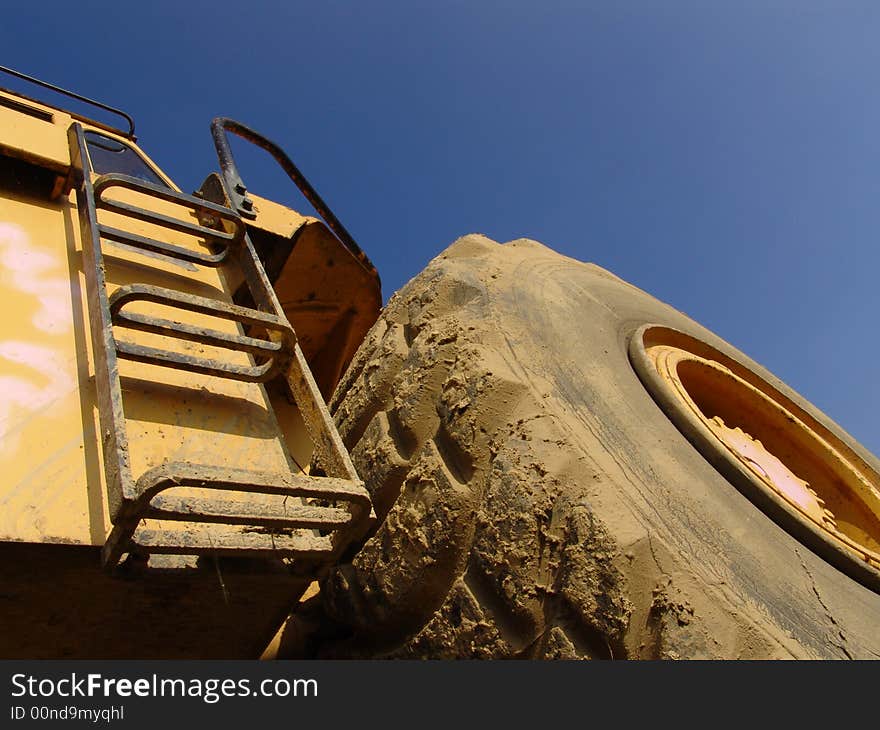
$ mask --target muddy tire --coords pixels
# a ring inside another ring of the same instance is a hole
[[[341,433],[375,501],[380,524],[351,562],[338,567],[322,582],[320,600],[327,630],[317,648],[318,656],[598,658],[711,657],[880,657],[880,596],[825,561],[757,508],[688,442],[655,403],[630,366],[627,351],[631,334],[644,324],[659,324],[691,334],[749,367],[794,399],[799,397],[755,363],[678,312],[601,269],[565,258],[534,242],[522,240],[500,245],[478,235],[457,241],[393,298],[356,356],[330,404]],[[798,399],[817,419],[840,432],[826,417]],[[854,445],[874,469],[877,461]]]

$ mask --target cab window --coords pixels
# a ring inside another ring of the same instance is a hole
[[[120,141],[93,131],[85,131],[85,137],[89,155],[94,172],[98,174],[119,173],[131,176],[147,182],[165,187],[169,187],[137,152],[132,148]]]

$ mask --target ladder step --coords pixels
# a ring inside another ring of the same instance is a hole
[[[375,519],[369,494],[362,482],[333,477],[317,477],[288,473],[259,472],[179,462],[168,462],[149,470],[138,480],[134,493],[128,495],[132,509],[124,518],[116,521],[103,549],[105,564],[116,565],[125,552],[225,555],[255,555],[270,552],[276,555],[325,559]],[[188,523],[179,529],[152,530],[144,521],[156,519]],[[258,500],[223,499],[229,493],[253,492],[264,496]],[[208,495],[176,492],[180,487],[217,491],[217,499]],[[322,499],[333,502],[333,506],[302,504],[300,498]],[[315,535],[316,530],[326,531],[327,535]]]
[[[235,364],[216,359],[193,356],[170,350],[145,346],[119,339],[115,340],[117,355],[128,360],[246,382],[265,382],[276,376],[280,366],[278,357],[291,349],[296,340],[292,327],[278,316],[233,304],[147,284],[129,284],[117,288],[108,300],[112,323],[117,326],[144,331],[269,358],[267,362],[250,365]],[[265,329],[278,334],[279,342],[230,333],[122,310],[125,305],[138,301],[153,303]]]
[[[130,539],[130,551],[139,548],[149,553],[164,554],[252,557],[263,557],[269,554],[279,557],[306,559],[322,559],[334,550],[330,537],[318,536],[306,531],[289,534],[271,534],[255,532],[244,532],[236,529],[222,530],[158,530],[138,528]]]
[[[229,249],[226,244],[221,251],[215,254],[203,253],[129,232],[105,225],[99,224],[98,228],[100,236],[105,239],[125,244],[144,250],[169,256],[192,263],[214,267],[222,265],[228,259]]]
[[[276,494],[270,502],[250,502],[238,500],[192,499],[161,495],[153,498],[143,518],[175,520],[195,520],[199,522],[249,525],[266,527],[334,530],[349,524],[353,517],[346,509],[303,505]]]
[[[259,356],[271,357],[282,351],[282,344],[237,334],[229,333],[136,313],[121,311],[112,320],[114,325],[127,328],[166,336],[232,350],[246,352]]]
[[[220,205],[126,175],[115,173],[103,175],[94,181],[93,192],[95,207],[112,211],[147,222],[198,236],[205,236],[213,240],[238,243],[243,240],[245,229],[240,217],[230,209]],[[116,200],[106,199],[103,195],[105,191],[114,188],[119,188],[132,190],[150,197],[162,199],[188,209],[192,212],[213,217],[218,222],[229,223],[233,230],[230,234],[224,230],[218,230],[167,216]]]
[[[191,356],[169,350],[143,346],[117,339],[115,343],[117,354],[120,358],[143,363],[245,382],[258,383],[265,382],[274,378],[278,369],[276,361],[272,360],[260,365],[251,366],[237,365],[217,360]]]
[[[235,239],[234,235],[169,216],[151,211],[132,205],[118,201],[113,201],[101,198],[98,202],[98,208],[118,213],[122,215],[165,228],[213,241],[231,242]]]
[[[286,321],[275,315],[217,300],[190,294],[168,288],[144,284],[129,284],[117,288],[109,298],[109,306],[112,317],[116,317],[123,306],[133,301],[146,301],[204,314],[253,326],[261,327],[281,333],[293,341],[295,337],[292,327]]]
[[[291,497],[310,498],[349,502],[368,512],[372,506],[369,494],[362,482],[334,477],[318,477],[289,473],[261,472],[179,462],[168,462],[144,472],[136,484],[137,494],[128,495],[130,499],[140,500],[145,494],[151,502],[166,490],[181,487],[201,488],[222,491],[240,491]]]

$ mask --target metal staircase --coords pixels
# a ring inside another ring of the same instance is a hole
[[[109,510],[113,526],[102,552],[103,564],[111,569],[127,554],[143,556],[158,553],[290,558],[298,572],[316,570],[335,559],[353,542],[364,536],[374,518],[371,501],[342,443],[297,342],[296,334],[280,305],[237,211],[122,174],[106,174],[93,180],[83,126],[75,121],[68,131],[81,234]],[[279,378],[286,384],[314,444],[316,457],[327,476],[252,471],[170,460],[135,477],[132,472],[118,360],[127,360],[219,378],[260,384]],[[102,239],[191,266],[236,268],[249,288],[255,309],[148,283],[127,283],[108,294]],[[204,242],[203,252],[99,221],[99,211],[112,212],[114,220],[141,221],[153,229],[188,234]],[[202,345],[229,357],[203,357],[138,342],[139,332]],[[119,200],[118,191],[179,206],[200,220],[197,224]],[[174,313],[200,314],[199,324],[177,320]],[[178,496],[180,486],[208,496]],[[144,526],[145,519],[162,521],[160,530]],[[250,500],[243,494],[274,495],[273,499]],[[154,316],[157,306],[166,316]],[[225,322],[226,331],[214,327]],[[227,323],[237,323],[233,333]]]

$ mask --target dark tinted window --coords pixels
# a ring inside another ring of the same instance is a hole
[[[155,172],[140,156],[135,150],[121,142],[93,131],[86,131],[85,136],[93,169],[97,174],[116,173],[122,173],[152,183],[168,187]]]

